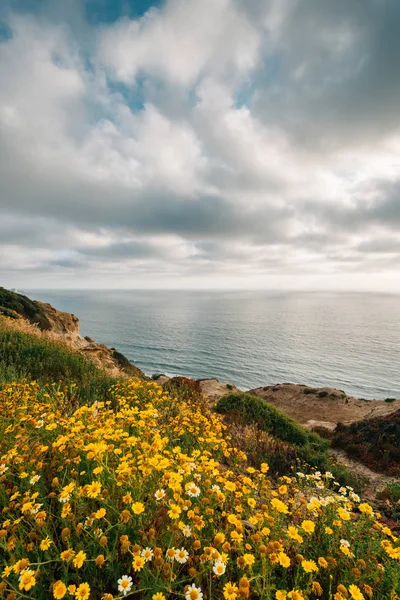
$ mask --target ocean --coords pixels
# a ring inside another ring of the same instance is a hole
[[[48,302],[60,310],[74,313],[80,319],[82,335],[88,335],[96,341],[116,348],[148,375],[160,373],[198,378],[215,377],[222,381],[234,383],[242,390],[284,382],[304,383],[309,385],[337,387],[348,394],[367,399],[400,398],[400,297],[396,295],[351,293],[338,293],[182,291],[95,291],[25,290],[26,294],[35,299]]]

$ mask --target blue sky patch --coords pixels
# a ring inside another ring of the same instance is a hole
[[[150,8],[162,6],[164,0],[85,0],[85,12],[87,20],[94,25],[102,23],[112,23],[121,18],[126,17],[132,19],[136,19],[142,17]]]

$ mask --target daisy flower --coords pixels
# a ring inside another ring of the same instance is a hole
[[[201,590],[201,588],[196,587],[194,583],[186,589],[185,596],[185,600],[203,600],[203,594]]]
[[[123,593],[124,596],[131,590],[132,586],[132,577],[131,577],[127,575],[123,575],[118,581],[118,591]]]

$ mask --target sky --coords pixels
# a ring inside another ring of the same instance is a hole
[[[22,288],[191,288],[337,290],[400,292],[400,4],[399,0],[98,0],[2,0],[0,4],[0,286]]]

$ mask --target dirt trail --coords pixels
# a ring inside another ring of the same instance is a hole
[[[369,481],[363,492],[363,497],[370,499],[376,498],[378,492],[385,488],[388,483],[398,483],[399,479],[382,474],[373,471],[363,464],[348,457],[344,451],[330,448],[329,453],[340,463],[347,466],[355,474],[365,478]]]

